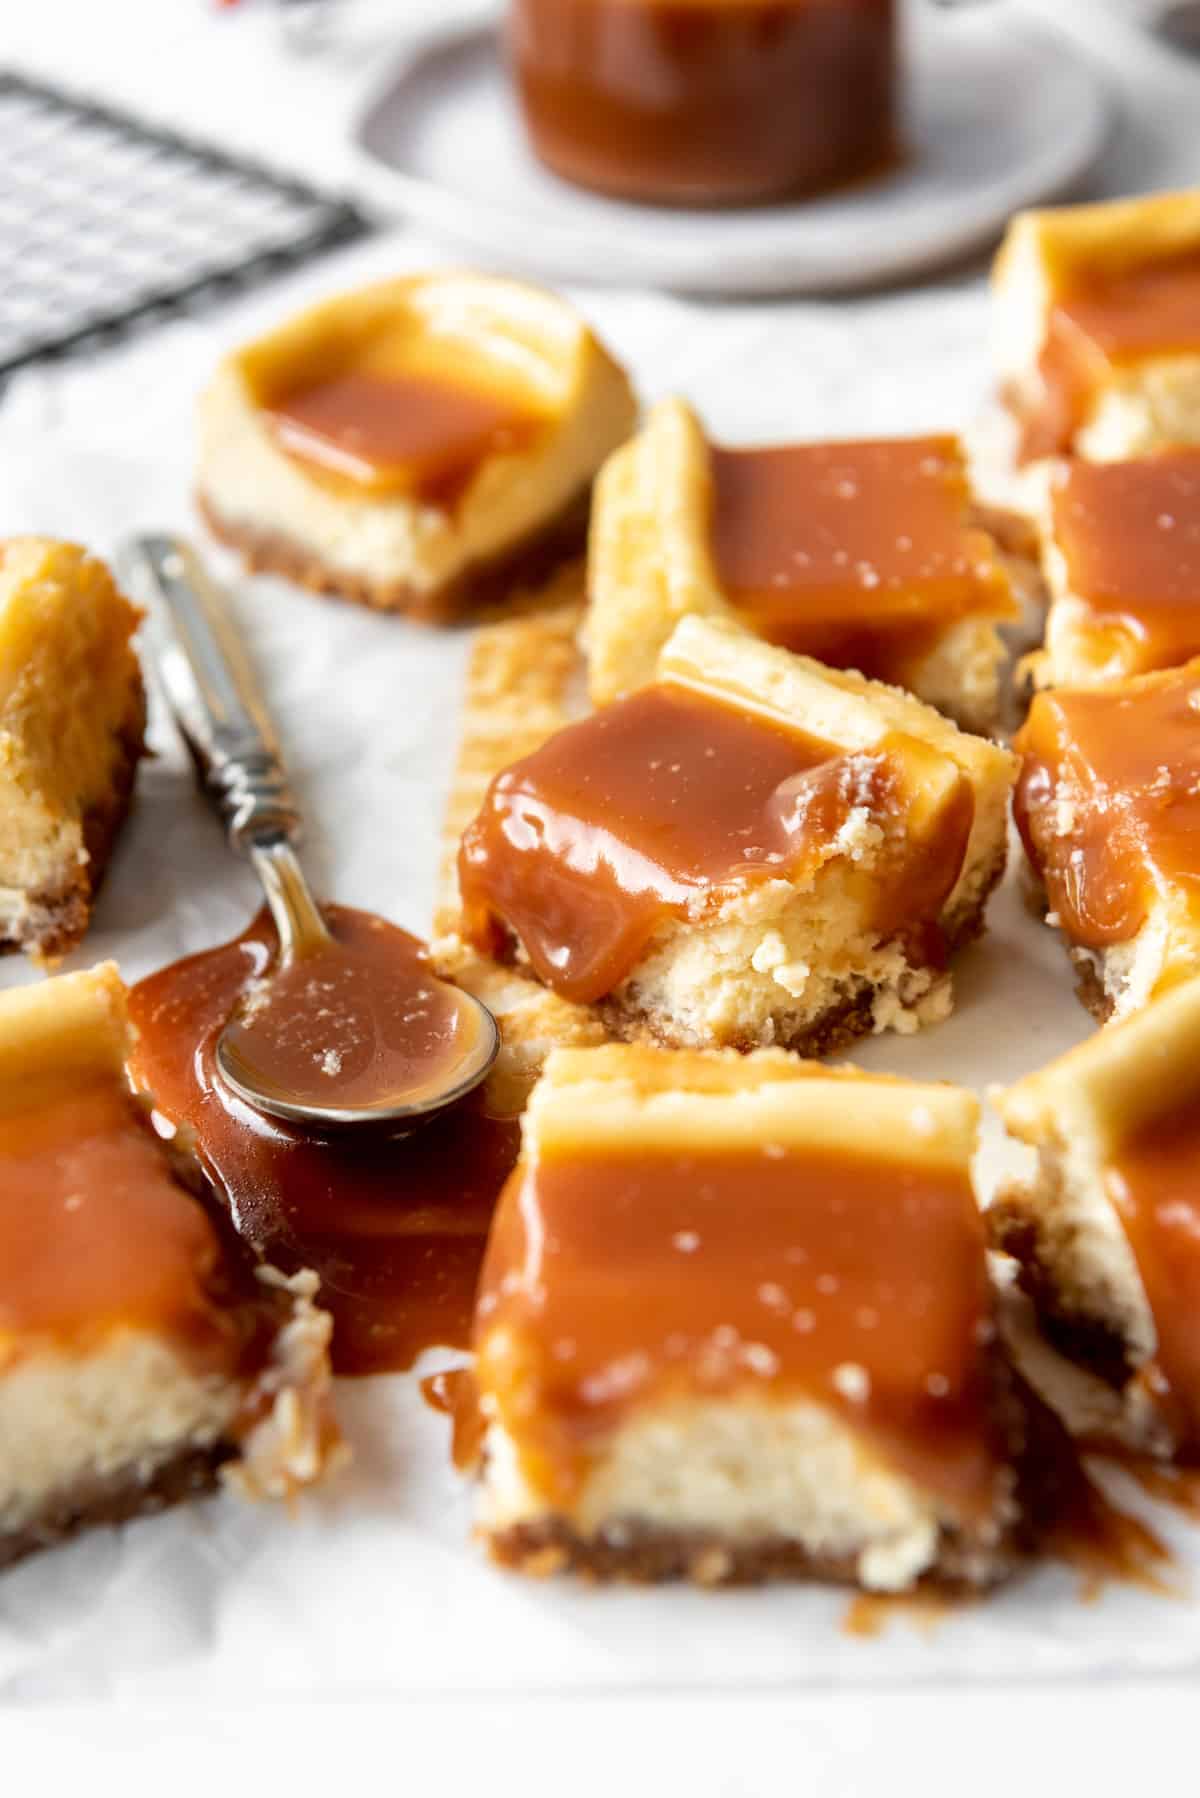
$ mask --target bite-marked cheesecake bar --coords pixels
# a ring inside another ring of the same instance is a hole
[[[1132,458],[1162,445],[1200,442],[1200,189],[1020,213],[1012,220],[994,266],[993,349],[1003,396],[1019,428],[1019,460],[1070,455],[1105,461]]]
[[[254,1266],[218,1212],[182,1183],[180,1171],[192,1173],[181,1147],[172,1159],[128,1089],[123,1066],[129,1042],[125,991],[112,963],[0,995],[0,1566],[95,1523],[120,1521],[212,1487],[220,1476],[249,1496],[283,1497],[317,1477],[337,1444],[328,1404],[328,1318],[313,1306],[314,1275],[289,1280]]]
[[[430,273],[387,282],[326,301],[227,357],[201,400],[197,487],[202,508],[215,531],[239,549],[252,567],[285,574],[321,591],[431,619],[447,618],[542,572],[583,543],[591,481],[606,456],[632,430],[637,410],[628,379],[575,311],[551,292],[504,279],[465,273]]]
[[[771,643],[909,689],[968,728],[986,730],[996,723],[1004,648],[996,627],[1017,614],[1008,574],[990,536],[973,524],[962,450],[953,436],[730,449],[711,444],[694,412],[679,399],[655,406],[640,433],[611,457],[598,479],[589,540],[587,644],[591,697],[602,705],[651,679],[657,655],[681,616],[734,618]]]
[[[72,949],[86,933],[96,892],[127,811],[143,746],[146,695],[132,639],[141,615],[117,589],[105,565],[76,545],[35,537],[0,540],[0,949],[21,948],[44,960],[54,960]]]
[[[804,1576],[847,1580],[875,1590],[904,1590],[925,1579],[984,1586],[1007,1571],[1018,1510],[1011,1458],[1018,1424],[995,1383],[985,1238],[968,1171],[977,1131],[977,1101],[961,1089],[825,1071],[774,1050],[739,1056],[615,1046],[554,1052],[525,1114],[522,1157],[498,1205],[481,1282],[475,1326],[475,1395],[484,1425],[478,1527],[497,1561],[535,1575],[573,1567],[601,1577],[689,1577],[698,1582]]]
[[[1090,1381],[1070,1383],[1052,1362],[1030,1362],[1032,1380],[1042,1367],[1043,1395],[1077,1432],[1113,1436],[1137,1448],[1196,1459],[1200,1439],[1200,980],[1189,980],[1010,1088],[996,1100],[1009,1132],[1039,1152],[1035,1176],[1002,1192],[988,1214],[996,1244],[1016,1258],[1045,1336]]]
[[[1043,651],[1029,659],[1038,685],[1087,685],[1179,664],[1200,653],[1200,446],[1164,449],[1130,461],[1097,463],[1075,460],[1059,466],[1049,478],[1043,528],[1043,558],[1051,597]]]
[[[684,1047],[782,1046],[824,1051],[876,1029],[910,1030],[944,1015],[951,1004],[947,955],[981,927],[984,903],[1004,864],[1007,798],[1016,765],[1008,750],[966,734],[908,695],[765,644],[726,621],[686,617],[659,656],[655,682],[543,738],[495,776],[459,850],[460,937],[494,965],[508,960],[567,1003],[592,1010],[612,1034]]]
[[[1200,657],[1181,667],[1086,688],[1063,688],[1037,694],[1014,745],[1023,758],[1014,799],[1015,818],[1051,924],[1059,928],[1080,974],[1080,996],[1100,1020],[1128,1015],[1161,989],[1200,970]]]

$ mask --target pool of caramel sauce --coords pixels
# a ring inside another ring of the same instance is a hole
[[[137,1039],[130,1070],[137,1088],[153,1095],[159,1117],[193,1135],[195,1151],[241,1232],[269,1261],[287,1271],[311,1266],[321,1279],[320,1301],[334,1318],[333,1365],[340,1375],[407,1369],[428,1346],[467,1346],[477,1279],[494,1203],[517,1156],[519,1119],[494,1113],[485,1094],[476,1093],[403,1138],[346,1132],[321,1139],[258,1113],[235,1098],[215,1075],[216,1038],[247,986],[267,970],[278,948],[274,930],[265,911],[237,939],[172,964],[135,986],[130,1003]],[[363,912],[331,905],[325,914],[336,936],[384,962],[412,954],[413,938]]]

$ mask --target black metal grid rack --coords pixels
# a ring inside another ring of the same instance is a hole
[[[367,230],[366,220],[353,205],[256,165],[11,73],[0,73],[0,380],[27,363],[85,345],[102,336],[267,277]]]

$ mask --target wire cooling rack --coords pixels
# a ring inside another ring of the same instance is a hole
[[[171,313],[192,301],[251,284],[366,230],[366,221],[352,205],[249,163],[12,74],[0,73],[0,380],[26,363],[77,347],[132,323]]]

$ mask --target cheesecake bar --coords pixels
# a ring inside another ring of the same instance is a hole
[[[63,956],[85,935],[97,889],[128,808],[143,744],[145,699],[142,676],[131,642],[141,614],[118,592],[105,565],[75,545],[26,536],[0,542],[0,949],[23,949],[46,961]]]
[[[1180,664],[1200,653],[1200,444],[1161,450],[1133,460],[1107,463],[1072,461],[1059,466],[1050,478],[1044,521],[1044,563],[1052,599],[1046,622],[1044,650],[1029,659],[1038,685],[1085,685]]]
[[[1014,746],[1023,758],[1014,801],[1016,820],[1048,922],[1060,929],[1080,975],[1080,995],[1099,1020],[1125,1016],[1166,986],[1200,970],[1200,663],[1200,657],[1178,668],[1089,687],[1062,688],[1036,695]]]
[[[944,1016],[951,1005],[947,955],[980,930],[985,901],[1004,865],[1007,800],[1016,764],[1007,749],[964,733],[911,696],[765,644],[726,620],[684,617],[659,656],[653,683],[547,735],[497,772],[462,840],[458,863],[462,939],[494,964],[508,962],[575,1007],[590,1008],[613,1035],[679,1047],[787,1047],[824,1052],[873,1030],[910,1030]]]
[[[893,1592],[929,1580],[982,1587],[1007,1571],[1019,1510],[1012,1452],[1018,1427],[995,1370],[984,1228],[970,1184],[978,1105],[964,1090],[820,1069],[772,1049],[747,1056],[614,1045],[553,1053],[525,1115],[521,1158],[498,1204],[481,1281],[475,1323],[474,1401],[483,1426],[478,1525],[496,1561],[534,1575],[574,1568],[602,1578],[689,1578],[700,1583],[815,1576]]]
[[[329,300],[227,357],[201,401],[198,478],[200,504],[213,530],[240,550],[250,566],[287,575],[310,587],[383,609],[443,620],[540,573],[583,544],[592,479],[607,455],[632,430],[637,410],[628,379],[572,308],[549,292],[503,279],[463,273],[430,273],[387,282]]]
[[[1042,1394],[1076,1431],[1114,1437],[1136,1448],[1195,1460],[1200,1442],[1200,979],[1187,981],[1004,1092],[996,1101],[1009,1132],[1038,1151],[1037,1174],[1000,1194],[988,1214],[997,1246],[1016,1258],[1043,1331],[1068,1365],[1089,1376],[1089,1384],[1068,1381],[1047,1362]]]
[[[1124,460],[1163,445],[1200,442],[1200,189],[1020,213],[1011,222],[994,268],[994,351],[1003,397],[1018,429],[1018,461],[1072,455],[1097,460]]]
[[[681,616],[692,614],[735,619],[764,639],[826,663],[908,688],[970,729],[995,726],[1004,649],[996,625],[1017,615],[1008,573],[991,537],[972,523],[962,451],[954,436],[729,449],[710,443],[693,411],[679,399],[656,405],[640,434],[613,454],[598,479],[589,543],[587,643],[591,697],[602,705],[651,679],[657,655]]]
[[[0,1566],[94,1523],[118,1521],[207,1489],[221,1477],[248,1495],[282,1497],[318,1476],[336,1443],[328,1406],[328,1318],[312,1304],[315,1276],[284,1277],[254,1265],[217,1208],[182,1183],[194,1173],[180,1144],[166,1149],[127,1086],[123,1063],[129,1044],[125,991],[112,963],[0,995]]]

